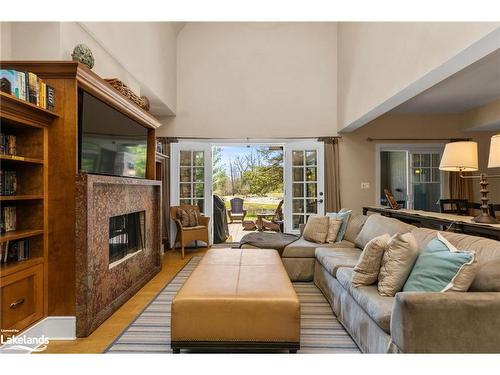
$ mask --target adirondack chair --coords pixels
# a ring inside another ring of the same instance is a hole
[[[269,220],[264,217],[261,218],[261,226],[262,230],[269,230],[277,232],[282,232],[283,222],[283,200],[281,200],[276,209],[273,216]]]
[[[244,200],[241,198],[235,197],[230,200],[230,209],[228,210],[228,214],[231,224],[234,220],[238,220],[242,222],[243,222],[247,213],[247,210],[243,208]]]

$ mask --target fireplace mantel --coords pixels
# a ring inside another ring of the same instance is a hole
[[[77,337],[86,337],[133,295],[148,281],[161,270],[160,231],[160,213],[161,191],[160,181],[85,174],[81,173],[77,177],[77,189],[76,206],[77,210],[76,231],[76,303]],[[145,245],[143,249],[109,267],[109,228],[110,218],[139,211],[145,211]]]

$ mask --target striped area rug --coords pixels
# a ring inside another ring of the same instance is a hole
[[[201,256],[195,256],[188,263],[142,312],[105,351],[105,353],[171,353],[170,342],[170,324],[171,302],[178,291],[202,258]],[[361,353],[355,343],[336,318],[332,311],[328,302],[319,289],[311,282],[300,283],[293,283],[301,303],[301,348],[299,353]]]

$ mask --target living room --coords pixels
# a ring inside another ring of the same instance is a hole
[[[413,20],[395,11],[390,23],[384,15],[368,16],[371,5],[355,19],[318,8],[316,15],[281,17],[255,5],[251,18],[230,14],[222,22],[216,7],[204,17],[193,17],[183,4],[179,16],[154,16],[153,8],[136,18],[132,13],[103,21],[89,15],[60,16],[45,20],[30,16],[0,21],[1,215],[1,354],[94,354],[114,361],[118,354],[133,366],[134,355],[167,354],[159,357],[183,363],[194,354],[225,354],[218,358],[256,358],[255,367],[266,363],[261,354],[284,354],[291,366],[303,354],[326,354],[348,366],[350,354],[467,354],[500,353],[500,284],[500,21],[488,18],[440,15],[439,23],[422,13]]]

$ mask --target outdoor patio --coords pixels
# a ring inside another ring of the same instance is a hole
[[[252,231],[244,230],[244,229],[241,222],[236,222],[234,223],[228,224],[229,230],[229,235],[230,235],[226,242],[240,242],[241,238],[246,234],[250,233],[255,232],[258,230],[256,229]]]

